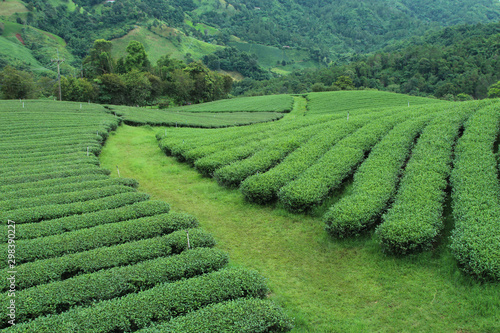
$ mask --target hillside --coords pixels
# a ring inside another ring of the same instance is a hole
[[[30,25],[63,38],[76,60],[72,65],[78,67],[79,60],[86,55],[93,41],[99,38],[114,39],[127,35],[126,39],[142,38],[153,59],[158,59],[160,53],[167,52],[179,59],[199,59],[215,51],[215,46],[234,46],[243,51],[255,53],[262,67],[279,75],[303,68],[316,68],[332,61],[350,59],[354,53],[371,52],[411,36],[422,35],[430,29],[465,23],[490,22],[500,19],[500,4],[490,1],[421,1],[417,2],[388,0],[351,2],[340,0],[334,2],[322,0],[310,1],[290,0],[286,1],[232,0],[221,2],[217,0],[194,1],[150,0],[133,1],[122,0],[111,3],[89,0],[64,1],[54,0],[49,2],[9,0],[0,4],[0,17],[7,21]],[[118,40],[116,50],[122,48]]]

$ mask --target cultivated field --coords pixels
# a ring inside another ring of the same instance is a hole
[[[264,278],[254,271],[242,268],[228,267],[228,254],[214,247],[215,237],[198,227],[198,221],[193,215],[172,212],[168,203],[149,199],[149,195],[137,191],[138,181],[126,178],[109,178],[109,170],[100,168],[97,156],[110,132],[117,128],[122,120],[100,106],[88,104],[29,101],[2,101],[0,115],[0,214],[4,236],[4,260],[0,268],[4,279],[1,297],[5,310],[0,326],[4,332],[173,332],[220,331],[263,330],[289,331],[291,324],[280,308],[265,299],[269,291]],[[215,311],[220,314],[207,321],[207,315]]]

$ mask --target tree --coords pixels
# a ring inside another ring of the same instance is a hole
[[[103,39],[99,39],[94,42],[92,49],[90,51],[88,56],[84,59],[83,64],[85,71],[85,76],[87,77],[94,78],[100,75],[106,74],[110,74],[113,72],[114,62],[111,56],[112,43]]]
[[[490,86],[488,90],[488,97],[491,98],[500,98],[500,81],[498,81],[498,82]]]
[[[24,71],[20,71],[10,66],[6,66],[0,73],[0,90],[2,94],[2,98],[6,99],[35,98],[36,96],[35,88],[32,74]]]
[[[128,73],[134,70],[140,71],[144,71],[148,70],[150,64],[143,44],[137,41],[130,41],[126,49],[127,53],[128,53],[125,59],[125,68]]]

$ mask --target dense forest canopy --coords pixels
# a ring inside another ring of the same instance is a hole
[[[351,88],[370,88],[422,96],[434,96],[439,98],[456,99],[458,95],[465,94],[477,99],[486,98],[488,94],[488,88],[500,79],[500,22],[490,24],[464,25],[449,27],[403,43],[369,55],[358,55],[351,63],[314,71],[299,71],[288,76],[260,82],[247,79],[235,85],[234,93],[239,94],[254,95],[274,93],[302,93],[312,90],[319,91],[344,89],[347,87],[339,82],[339,78],[351,80]]]

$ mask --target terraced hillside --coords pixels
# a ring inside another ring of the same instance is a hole
[[[4,281],[0,298],[6,312],[0,327],[2,332],[167,332],[213,331],[215,327],[223,331],[289,331],[292,325],[281,309],[266,299],[269,290],[263,277],[251,270],[228,267],[228,254],[216,248],[214,236],[199,228],[197,219],[190,215],[171,211],[170,205],[162,201],[149,200],[149,195],[137,191],[137,180],[123,178],[109,179],[110,170],[100,168],[97,156],[110,133],[117,128],[122,120],[98,105],[71,103],[31,101],[2,101],[0,111],[0,211],[1,229],[4,234],[5,259],[0,268]],[[215,312],[220,314],[207,321],[207,314]]]
[[[500,247],[497,209],[499,204],[497,153],[498,145],[499,105],[497,100],[454,103],[415,98],[408,104],[404,95],[359,91],[309,95],[306,117],[288,117],[279,122],[253,125],[248,127],[213,130],[183,129],[158,134],[159,145],[164,152],[192,165],[202,174],[213,178],[222,186],[239,189],[248,201],[263,204],[276,204],[293,213],[325,211],[323,219],[330,236],[341,238],[356,235],[376,226],[376,235],[385,252],[401,255],[431,249],[443,233],[443,213],[445,201],[451,188],[455,204],[454,214],[459,222],[451,245],[461,266],[479,278],[500,280]],[[467,191],[458,185],[462,183],[461,176],[453,176],[454,181],[449,183],[450,177],[468,170],[462,163],[473,163],[471,157],[462,156],[488,156],[487,168],[474,174],[479,178],[491,179],[488,192],[479,196],[479,201],[488,200],[488,213],[476,215],[477,202],[472,201],[474,189],[480,191],[485,187],[475,180],[468,182]],[[478,117],[483,117],[491,127],[485,127],[476,142],[461,144],[470,131],[477,131]],[[340,191],[345,184],[352,182],[352,194],[330,205],[332,193]],[[482,235],[479,241],[474,234]],[[455,144],[462,149],[455,151]],[[470,206],[466,212],[461,208]],[[461,168],[452,169],[455,164]]]

